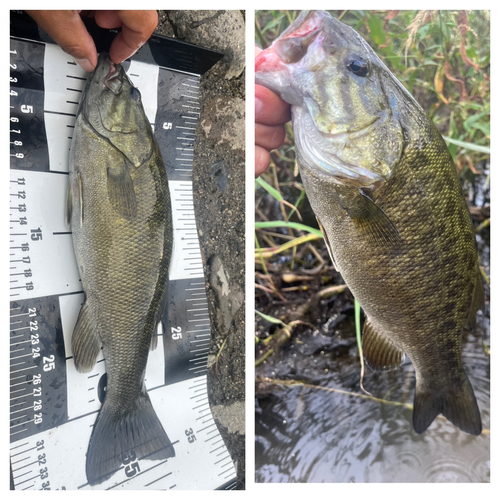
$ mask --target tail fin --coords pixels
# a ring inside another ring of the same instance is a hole
[[[415,395],[413,414],[413,425],[414,429],[418,434],[423,433],[439,414],[441,413],[452,423],[461,430],[473,435],[481,435],[482,427],[480,414],[474,393],[466,374],[463,371],[463,376],[459,387],[454,387],[444,395],[425,391],[420,385],[417,379],[417,387]]]
[[[154,460],[166,459],[175,456],[175,451],[154,410],[148,395],[145,391],[138,399],[136,409],[131,412],[124,412],[111,405],[106,398],[96,421],[87,453],[86,468],[87,479],[90,485],[99,484],[109,478],[121,468],[125,466],[125,473],[129,472],[133,474],[139,470],[137,465],[132,465],[135,460],[144,458]]]

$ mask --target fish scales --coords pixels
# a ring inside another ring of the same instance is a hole
[[[465,324],[472,321],[483,300],[483,290],[479,271],[476,243],[468,211],[453,161],[439,132],[418,104],[356,32],[324,12],[303,12],[271,47],[256,58],[256,82],[273,90],[291,104],[299,169],[306,192],[324,235],[332,260],[365,312],[367,319],[363,332],[363,351],[368,365],[375,369],[394,369],[408,355],[417,371],[413,424],[416,432],[423,432],[440,412],[463,431],[478,435],[481,431],[481,421],[475,397],[461,363],[462,330]]]
[[[101,54],[97,67],[89,77],[77,115],[70,155],[70,175],[68,190],[67,219],[71,224],[75,252],[85,294],[85,300],[76,323],[72,339],[75,367],[85,373],[93,368],[101,347],[106,361],[107,383],[105,400],[95,423],[87,454],[86,471],[89,484],[98,484],[110,477],[125,463],[140,458],[163,459],[175,456],[175,451],[152,406],[144,384],[144,378],[149,350],[156,345],[156,328],[166,306],[169,263],[173,244],[171,207],[166,173],[159,149],[141,103],[139,91],[132,85],[121,66],[112,64],[107,54]]]

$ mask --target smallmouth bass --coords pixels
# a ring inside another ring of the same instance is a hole
[[[455,166],[444,141],[428,116],[357,32],[323,11],[305,11],[269,48],[258,55],[255,63],[256,83],[269,88],[292,106],[292,118],[299,169],[306,192],[317,218],[333,263],[366,313],[362,344],[367,364],[378,371],[399,367],[407,353],[416,371],[413,426],[417,433],[423,433],[440,412],[461,430],[474,435],[482,433],[481,418],[473,390],[462,366],[461,349],[463,327],[474,320],[478,309],[483,305],[484,295],[474,234]]]
[[[132,85],[122,66],[113,64],[106,53],[99,55],[97,68],[89,75],[77,114],[70,154],[70,167],[66,218],[71,227],[75,252],[86,298],[73,331],[72,344],[75,366],[79,372],[91,371],[102,346],[106,361],[107,379],[106,396],[94,426],[87,454],[86,471],[89,485],[99,484],[113,475],[122,465],[122,461],[143,458],[158,460],[175,456],[175,451],[153,408],[144,384],[144,379],[149,349],[157,346],[156,328],[167,304],[168,271],[173,242],[171,209],[167,177],[160,151],[144,111],[139,90]]]

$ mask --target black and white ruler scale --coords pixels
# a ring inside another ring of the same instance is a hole
[[[77,107],[87,74],[56,45],[45,39],[34,24],[23,16],[11,12],[10,71],[10,412],[10,448],[12,481],[16,490],[61,489],[90,489],[85,476],[85,456],[93,425],[105,395],[106,375],[102,354],[91,374],[79,374],[74,368],[70,338],[84,298],[69,231],[63,219],[68,178],[68,156]],[[215,424],[208,403],[206,374],[210,327],[203,270],[195,221],[191,178],[195,130],[199,114],[199,77],[223,55],[159,36],[154,38],[125,65],[132,82],[141,90],[143,102],[161,149],[168,175],[173,209],[174,247],[169,276],[169,308],[163,319],[157,348],[150,352],[146,376],[146,385],[155,410],[176,450],[176,457],[161,461],[136,461],[125,463],[119,471],[95,489],[232,489],[235,484],[235,467]],[[99,51],[108,46],[115,33],[99,30],[93,33]]]

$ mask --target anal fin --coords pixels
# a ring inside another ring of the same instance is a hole
[[[376,326],[368,318],[365,323],[362,335],[362,343],[363,355],[368,365],[374,370],[381,371],[394,369],[400,366],[404,360],[404,352],[400,349],[386,336],[378,331]]]

